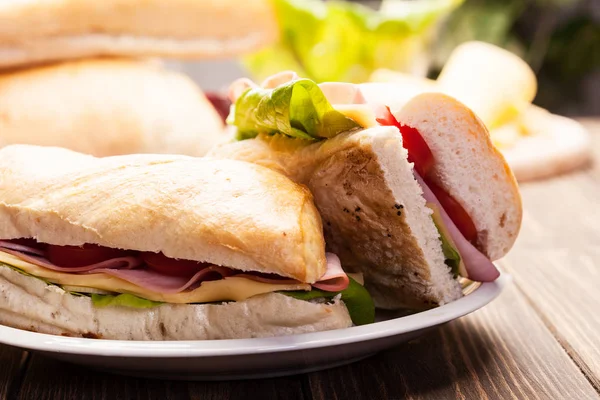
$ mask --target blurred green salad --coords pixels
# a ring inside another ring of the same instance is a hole
[[[374,69],[385,68],[424,75],[427,71],[426,48],[429,41],[433,36],[439,21],[464,0],[423,0],[411,1],[395,0],[383,1],[380,10],[373,10],[363,5],[341,1],[299,0],[274,0],[281,33],[278,44],[244,58],[244,65],[256,79],[260,80],[283,70],[295,70],[299,75],[318,82],[331,81],[358,82],[366,81]]]

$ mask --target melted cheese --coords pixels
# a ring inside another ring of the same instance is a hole
[[[379,126],[379,124],[376,120],[375,114],[373,110],[369,105],[365,104],[334,104],[333,106],[336,111],[338,111],[347,117],[353,120],[364,128],[367,128]]]
[[[191,291],[165,294],[153,292],[121,279],[102,273],[82,275],[71,274],[53,271],[27,262],[9,254],[0,251],[0,262],[13,266],[33,276],[41,278],[49,282],[63,285],[88,287],[120,293],[129,293],[149,300],[172,303],[201,303],[221,301],[241,301],[256,295],[278,291],[295,290],[311,290],[311,286],[307,284],[272,284],[259,282],[239,277],[230,277],[219,280],[203,282],[199,287]]]

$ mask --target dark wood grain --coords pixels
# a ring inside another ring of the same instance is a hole
[[[393,399],[410,398],[457,399],[598,399],[598,395],[576,366],[515,287],[511,285],[502,296],[488,307],[462,319],[451,323],[419,340],[355,364],[309,375],[312,393],[315,399]]]
[[[6,399],[14,387],[15,384],[19,386],[19,374],[22,366],[25,364],[27,353],[24,352],[18,349],[2,345],[0,345],[0,399]]]
[[[520,185],[525,207],[522,231],[514,248],[503,262],[504,267],[514,276],[516,284],[544,320],[549,328],[598,390],[600,386],[600,161],[584,170],[547,181],[536,182]],[[596,160],[600,160],[600,120],[582,121],[593,134],[593,146]]]
[[[89,400],[137,399],[176,400],[216,400],[225,399],[240,400],[252,398],[253,395],[259,395],[261,399],[303,400],[303,381],[307,379],[301,376],[249,381],[203,382],[165,381],[126,377],[100,372],[58,361],[37,355],[33,355],[18,394],[18,399],[27,400],[31,399],[48,400],[70,399]]]

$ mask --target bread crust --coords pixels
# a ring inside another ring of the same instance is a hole
[[[455,48],[443,68],[436,82],[439,86],[438,90],[454,97],[471,108],[485,123],[488,129],[496,128],[523,112],[532,103],[537,91],[537,83],[536,74],[526,62],[518,56],[505,49],[485,42],[472,41],[463,43]]]
[[[219,161],[171,155],[137,155],[97,158],[63,149],[20,145],[12,145],[0,151],[0,239],[30,237],[42,242],[58,245],[79,245],[93,243],[107,247],[164,253],[168,257],[206,262],[246,270],[274,273],[312,284],[325,273],[326,263],[321,221],[310,192],[282,175],[260,166],[231,160]]]
[[[273,3],[268,0],[248,0],[241,6],[237,0],[202,1],[196,0],[172,0],[167,3],[160,0],[105,0],[101,2],[93,0],[50,0],[41,2],[36,0],[14,1],[0,6],[0,66],[13,66],[45,61],[100,55],[147,55],[202,58],[207,57],[225,57],[256,50],[275,41],[279,33]]]
[[[521,117],[518,124],[508,125],[503,129],[515,129],[514,134],[517,138],[514,143],[502,149],[503,154],[511,167],[518,181],[522,182],[541,179],[568,172],[581,167],[589,163],[592,157],[591,135],[582,125],[572,119],[552,114],[545,110],[531,105]],[[519,130],[524,128],[528,135],[522,135]]]
[[[339,300],[329,304],[318,304],[299,300],[277,293],[271,293],[252,297],[244,301],[219,304],[189,305],[164,304],[153,308],[140,309],[125,307],[112,307],[96,308],[89,297],[75,296],[54,285],[49,285],[43,281],[20,273],[0,264],[0,324],[42,333],[69,336],[122,340],[195,340],[232,339],[279,336],[345,328],[352,325],[346,306]]]
[[[477,247],[492,260],[498,259],[507,253],[516,240],[522,220],[522,203],[516,180],[509,166],[503,156],[492,143],[487,129],[481,120],[466,106],[452,97],[439,93],[425,93],[412,98],[395,116],[399,122],[416,128],[424,138],[432,152],[435,161],[429,178],[441,187],[462,205],[473,221],[478,232]]]
[[[379,127],[361,131],[344,133],[322,142],[312,142],[289,138],[283,135],[266,136],[260,135],[255,139],[216,146],[207,156],[218,158],[232,158],[256,163],[281,172],[295,181],[307,185],[313,194],[323,221],[327,248],[339,256],[345,269],[364,274],[366,284],[378,307],[391,309],[403,307],[422,308],[449,302],[461,296],[460,288],[444,263],[440,240],[411,169],[397,129],[390,127]],[[421,236],[413,232],[417,224],[422,225]],[[415,219],[409,222],[411,216]]]
[[[185,75],[162,69],[159,65],[143,62],[115,59],[92,59],[83,61],[65,63],[33,69],[18,70],[0,75],[0,147],[16,143],[63,147],[98,156],[138,153],[169,153],[202,156],[215,144],[225,139],[222,120],[197,85]]]

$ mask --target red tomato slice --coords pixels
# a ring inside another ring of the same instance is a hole
[[[477,230],[472,220],[461,204],[455,200],[446,192],[441,188],[430,181],[426,181],[427,185],[435,195],[448,215],[466,239],[471,243],[475,243],[477,236]]]
[[[207,267],[207,264],[189,260],[180,260],[167,257],[161,253],[144,252],[141,255],[142,260],[147,264],[149,268],[156,271],[169,276],[190,277],[201,270]]]
[[[46,256],[51,263],[63,267],[80,267],[94,264],[111,259],[120,257],[127,256],[127,252],[123,250],[104,247],[92,244],[86,244],[82,246],[66,246],[48,245],[46,252]]]
[[[399,130],[403,139],[403,146],[408,152],[408,161],[414,163],[414,167],[421,177],[425,178],[433,166],[434,162],[433,155],[426,142],[417,130],[409,126],[400,124],[393,115],[387,106],[385,108],[377,109],[377,122],[384,126],[396,126]]]
[[[376,119],[381,125],[388,126],[395,126],[399,129],[403,139],[403,145],[408,152],[408,161],[413,162],[415,169],[434,193],[449,216],[466,239],[474,243],[477,236],[477,230],[469,215],[460,204],[441,188],[436,185],[428,179],[428,175],[434,164],[434,160],[432,152],[418,130],[409,126],[400,124],[393,115],[387,106],[376,109],[377,118]]]

